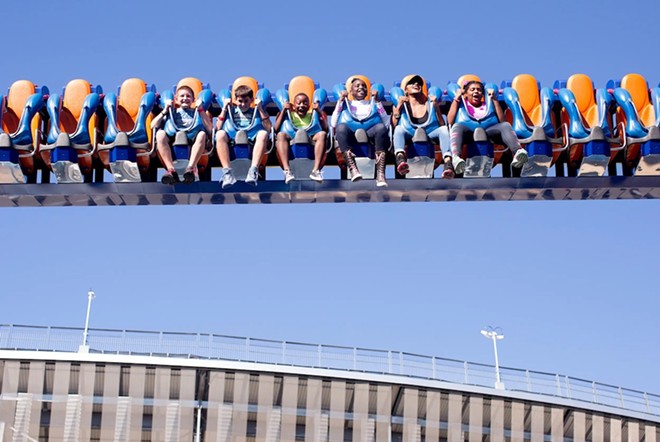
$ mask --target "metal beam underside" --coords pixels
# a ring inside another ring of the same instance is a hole
[[[188,185],[182,184],[171,186],[158,183],[102,183],[78,184],[0,184],[0,207],[93,206],[176,205],[221,204],[333,203],[356,202],[425,202],[470,201],[592,200],[660,199],[660,176],[620,177],[620,176],[605,177],[494,178],[464,179],[445,180],[441,179],[410,179],[388,180],[388,188],[377,188],[374,180],[364,180],[354,183],[344,180],[327,180],[321,184],[310,181],[294,181],[287,185],[280,181],[260,181],[258,187],[253,187],[241,182],[223,191],[218,182],[199,182]]]

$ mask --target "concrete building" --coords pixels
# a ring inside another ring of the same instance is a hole
[[[502,368],[503,389],[494,388],[494,368],[485,365],[396,352],[260,340],[212,335],[93,330],[89,334],[89,348],[79,347],[82,330],[59,328],[0,326],[0,441],[333,441],[563,442],[567,441],[660,442],[660,396],[557,375]]]

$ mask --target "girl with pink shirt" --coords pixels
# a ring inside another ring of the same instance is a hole
[[[450,178],[465,171],[466,161],[461,157],[464,134],[471,136],[477,127],[483,128],[490,140],[494,138],[499,145],[500,139],[513,153],[512,167],[521,168],[528,159],[528,154],[521,146],[510,124],[506,122],[504,113],[497,99],[495,90],[488,90],[488,99],[484,95],[484,86],[481,82],[472,80],[465,83],[464,87],[458,91],[456,97],[452,102],[447,118],[448,123],[451,127],[450,132],[450,142],[451,156],[447,155],[445,159],[445,170],[442,177]]]

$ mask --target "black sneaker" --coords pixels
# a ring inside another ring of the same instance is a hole
[[[173,185],[179,182],[180,182],[179,177],[176,171],[174,170],[169,170],[163,175],[161,179],[161,183],[171,185]]]
[[[183,177],[183,182],[186,184],[190,184],[195,182],[195,174],[194,169],[187,169],[184,174]]]

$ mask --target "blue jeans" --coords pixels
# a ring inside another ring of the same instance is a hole
[[[427,136],[431,142],[439,144],[443,153],[449,150],[449,132],[447,126],[445,125],[437,128],[427,133]],[[399,125],[395,127],[393,136],[394,152],[403,152],[407,143],[412,139],[412,135],[408,134],[402,126]]]

